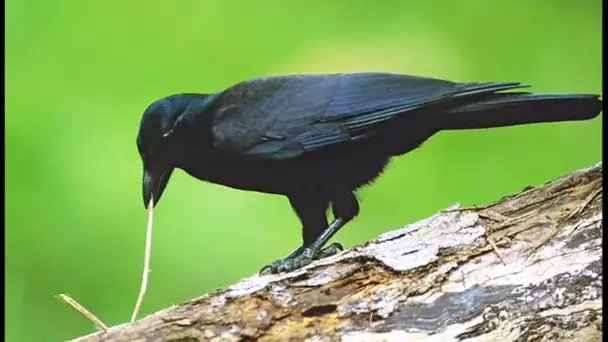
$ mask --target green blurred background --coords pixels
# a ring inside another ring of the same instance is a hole
[[[533,91],[601,93],[601,0],[470,1],[142,1],[10,0],[6,2],[6,336],[9,341],[60,341],[94,331],[93,325],[53,296],[68,292],[111,326],[128,321],[139,289],[144,245],[146,214],[141,201],[141,164],[134,144],[141,114],[150,101],[177,92],[212,92],[247,78],[273,74],[351,71],[388,71],[467,81],[520,81],[534,85]],[[585,122],[550,124],[500,129],[440,133],[414,152],[394,160],[375,186],[361,190],[362,213],[336,237],[348,247],[427,216],[459,201],[464,205],[481,204],[601,160],[601,118]],[[257,271],[265,263],[285,255],[300,243],[300,225],[285,198],[234,190],[197,181],[179,170],[174,175],[155,213],[151,280],[142,311],[144,315],[234,282]]]

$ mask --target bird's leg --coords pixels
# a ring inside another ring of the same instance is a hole
[[[342,245],[338,243],[335,243],[324,249],[323,247],[340,228],[343,227],[346,222],[343,218],[336,218],[323,233],[314,240],[312,244],[304,246],[300,254],[279,265],[277,269],[278,272],[288,272],[306,266],[314,260],[317,260],[337,253],[339,249],[343,249]]]
[[[263,267],[260,271],[260,273],[267,271],[270,273],[274,273],[290,271],[304,266],[312,261],[314,256],[308,248],[305,248],[314,242],[317,236],[326,230],[327,224],[326,212],[329,202],[321,197],[310,194],[298,194],[289,196],[290,203],[303,224],[303,245],[299,247],[284,258],[275,261]]]
[[[305,253],[307,249],[310,250],[315,259],[319,259],[336,253],[338,248],[335,248],[338,246],[343,248],[341,244],[337,243],[331,245],[323,250],[323,247],[331,238],[346,222],[343,218],[335,218],[329,226],[310,246],[306,247],[304,253]],[[324,254],[324,257],[319,255]]]
[[[352,193],[349,192],[341,196],[335,197],[332,202],[332,207],[335,218],[332,223],[318,235],[320,225],[312,226],[307,226],[306,222],[316,222],[309,219],[314,216],[302,216],[292,200],[292,204],[301,218],[304,225],[304,243],[299,254],[284,259],[271,264],[276,267],[270,269],[272,273],[279,272],[288,272],[305,266],[316,259],[320,259],[327,256],[332,255],[343,249],[341,244],[335,243],[324,249],[323,247],[339,229],[358,214],[359,208],[358,202]],[[326,220],[324,213],[322,218]],[[319,217],[316,211],[316,217]],[[322,221],[315,221],[319,223]],[[307,213],[312,214],[312,212]]]
[[[333,255],[344,249],[344,247],[336,241],[324,249],[323,247],[339,229],[354,218],[359,213],[359,205],[355,196],[349,191],[345,191],[336,196],[333,196],[332,203],[332,209],[335,219],[325,231],[317,237],[313,243],[309,246],[313,251],[314,259],[321,259],[325,257]]]

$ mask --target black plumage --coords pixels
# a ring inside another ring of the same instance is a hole
[[[334,253],[340,245],[323,246],[339,228],[358,214],[359,205],[354,195],[356,189],[373,181],[381,172],[391,157],[410,152],[439,130],[502,127],[522,124],[590,119],[599,115],[603,105],[597,94],[536,94],[525,92],[502,92],[528,87],[516,82],[461,83],[429,78],[383,73],[359,73],[355,74],[293,75],[262,78],[245,81],[214,94],[177,94],[156,101],[147,108],[142,117],[137,143],[144,167],[143,194],[145,205],[152,196],[156,205],[174,168],[180,168],[199,179],[235,188],[287,196],[303,226],[303,245],[286,258],[275,262],[267,267],[273,272],[291,270],[305,265],[315,258]],[[328,226],[326,211],[330,204],[336,219]]]

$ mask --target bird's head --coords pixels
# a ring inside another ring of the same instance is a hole
[[[143,114],[140,124],[137,140],[137,147],[143,163],[143,178],[142,185],[144,206],[146,207],[152,197],[155,205],[157,204],[169,180],[174,168],[174,160],[173,156],[174,146],[174,130],[179,117],[183,114],[188,104],[190,96],[181,94],[167,97],[158,100],[149,105]]]

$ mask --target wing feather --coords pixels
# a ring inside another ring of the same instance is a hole
[[[307,152],[319,150],[335,144],[364,139],[373,136],[378,125],[395,117],[433,103],[526,86],[515,82],[501,83],[458,83],[430,78],[384,73],[359,73],[354,74],[300,75],[279,76],[255,79],[237,84],[218,94],[213,101],[218,104],[215,109],[212,129],[215,147],[226,152],[263,158],[279,159],[292,158]]]

